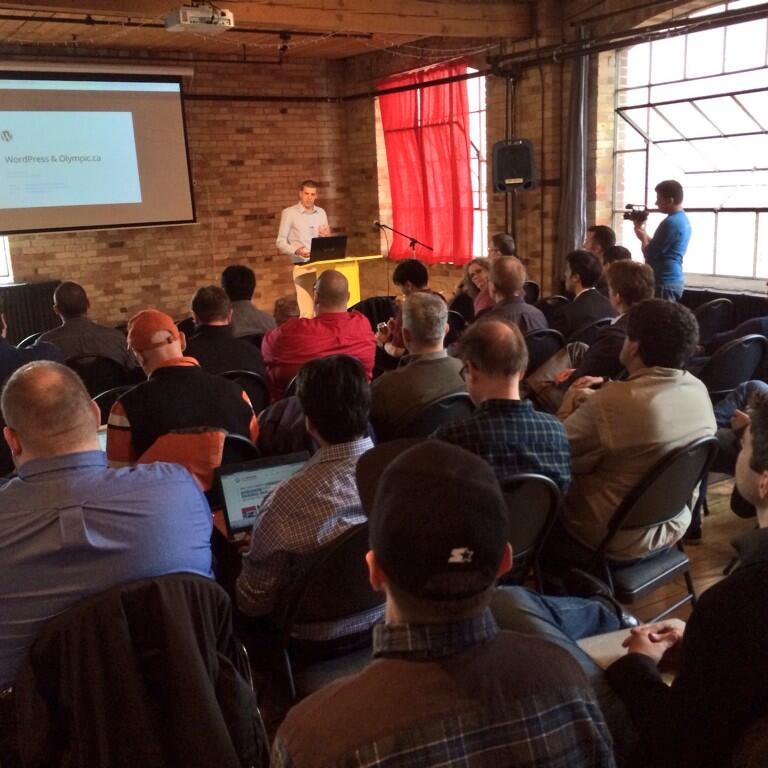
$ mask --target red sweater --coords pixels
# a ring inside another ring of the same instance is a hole
[[[357,311],[323,313],[314,318],[293,318],[264,336],[261,352],[266,366],[269,385],[274,399],[283,397],[285,389],[302,365],[309,360],[337,354],[345,354],[357,358],[363,365],[370,381],[372,375],[376,347],[375,338],[368,319]]]

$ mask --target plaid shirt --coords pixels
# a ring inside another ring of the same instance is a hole
[[[308,768],[314,766],[357,768],[385,768],[512,766],[531,768],[609,768],[614,765],[610,735],[588,683],[575,662],[563,650],[537,639],[499,631],[489,610],[477,617],[446,624],[416,625],[378,625],[374,630],[374,654],[379,660],[355,678],[341,680],[296,706],[278,732],[272,755],[272,768]],[[532,659],[541,663],[541,669],[531,667]]]
[[[352,526],[366,522],[361,507],[355,480],[355,468],[358,458],[374,445],[369,437],[350,442],[322,447],[298,473],[284,481],[265,499],[254,523],[250,551],[244,556],[242,571],[237,583],[237,599],[239,607],[248,615],[258,616],[272,613],[281,603],[280,599],[307,562],[308,557]],[[302,639],[320,641],[351,635],[367,629],[383,616],[383,605],[338,621],[294,626],[294,634]]]
[[[551,478],[564,493],[571,480],[571,451],[563,424],[555,416],[535,411],[529,400],[490,399],[482,403],[473,414],[464,420],[450,423],[438,428],[432,437],[460,446],[484,458],[492,467],[499,481],[503,482],[517,474],[526,472],[539,473]]]

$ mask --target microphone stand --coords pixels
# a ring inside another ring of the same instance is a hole
[[[409,246],[411,250],[411,257],[415,259],[416,257],[415,251],[417,244],[430,251],[434,250],[432,247],[407,234],[397,230],[388,225],[378,222],[377,225],[380,228],[386,229],[409,240]]]

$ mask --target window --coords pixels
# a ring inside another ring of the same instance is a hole
[[[468,90],[470,145],[470,163],[473,203],[473,257],[487,256],[488,234],[487,169],[486,140],[486,77],[478,77],[467,82]],[[468,67],[468,73],[478,71]]]
[[[10,251],[9,241],[7,237],[0,236],[0,284],[5,283],[12,282],[13,278],[11,266]]]
[[[623,207],[632,202],[654,207],[656,182],[673,177],[682,183],[685,191],[685,206],[694,232],[683,264],[687,273],[754,278],[768,277],[768,24],[766,18],[639,45],[620,51],[617,57],[616,117],[614,179],[614,227],[626,245],[636,242],[630,222],[622,220]],[[755,0],[733,0],[692,15],[703,15],[760,4]],[[653,212],[649,218],[648,230],[652,232],[664,216]]]

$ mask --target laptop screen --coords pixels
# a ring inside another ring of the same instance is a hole
[[[220,471],[220,478],[224,510],[229,530],[231,534],[251,528],[260,505],[265,498],[279,483],[293,475],[305,465],[310,454],[304,452],[266,459],[258,459],[250,462],[222,467]]]

